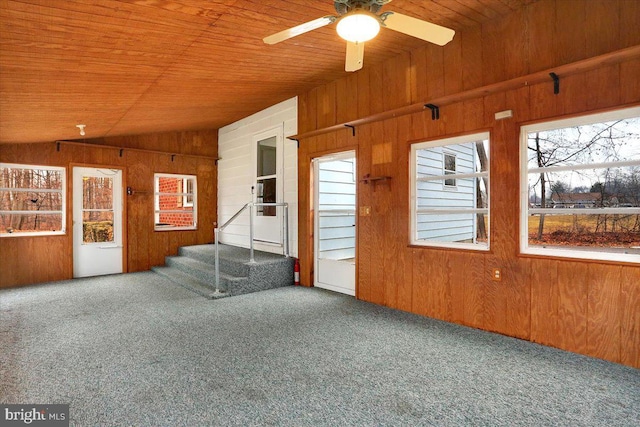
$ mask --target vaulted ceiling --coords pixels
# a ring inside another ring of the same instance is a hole
[[[219,128],[317,86],[344,76],[345,42],[337,37],[334,24],[272,46],[262,43],[262,37],[322,16],[335,14],[332,0],[80,0],[0,0],[0,143],[38,142],[80,138],[76,124],[86,124],[86,138],[178,130]],[[510,13],[535,0],[394,0],[382,10],[393,10],[460,31]],[[366,46],[365,67],[374,65],[422,45],[423,41],[391,31],[381,31],[380,35]]]

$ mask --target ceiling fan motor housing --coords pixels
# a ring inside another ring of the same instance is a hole
[[[375,14],[379,11],[381,7],[390,2],[392,0],[335,0],[334,5],[337,12],[340,16],[345,14],[354,10],[363,10],[368,11]]]

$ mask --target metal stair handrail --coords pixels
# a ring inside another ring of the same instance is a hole
[[[219,233],[224,230],[227,226],[238,218],[245,210],[249,209],[249,229],[250,263],[255,263],[254,252],[254,242],[253,207],[259,206],[266,207],[284,207],[284,213],[283,235],[284,245],[284,256],[288,258],[290,256],[289,247],[288,203],[284,202],[272,203],[268,203],[248,202],[240,209],[228,220],[222,226],[214,228],[215,256],[215,290],[214,295],[219,295],[225,293],[219,290],[220,277],[219,276]]]

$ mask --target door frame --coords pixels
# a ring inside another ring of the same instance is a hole
[[[359,211],[358,207],[359,203],[358,199],[359,191],[358,168],[358,151],[356,146],[349,149],[341,149],[337,151],[331,151],[315,153],[309,157],[310,171],[310,206],[311,210],[310,233],[311,270],[310,275],[311,282],[310,286],[314,288],[318,277],[318,257],[319,233],[317,229],[318,211],[319,202],[318,201],[316,164],[320,159],[325,158],[333,160],[339,160],[342,158],[354,158],[356,163],[354,173],[356,193],[355,202],[355,214],[354,218],[356,231],[355,232],[355,247],[354,278],[355,282],[354,297],[359,299],[359,273],[358,269],[359,263]]]
[[[67,190],[68,197],[67,204],[67,230],[71,230],[69,237],[70,246],[69,251],[69,267],[71,272],[71,276],[74,277],[74,229],[73,224],[74,220],[73,215],[74,190],[73,179],[74,177],[73,172],[74,168],[79,167],[101,169],[107,169],[120,170],[122,174],[122,244],[122,267],[123,273],[128,272],[128,220],[127,185],[127,170],[126,166],[111,165],[103,164],[70,163],[68,171]]]

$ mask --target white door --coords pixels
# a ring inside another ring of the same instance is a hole
[[[351,151],[314,159],[315,234],[315,281],[314,286],[355,296],[356,214],[356,163],[355,152]]]
[[[123,207],[122,170],[100,168],[73,167],[73,249],[74,277],[84,277],[119,273],[123,273],[123,226],[122,215]]]
[[[255,178],[252,190],[255,203],[270,203],[283,202],[283,129],[281,125],[270,130],[254,136],[254,166]],[[254,210],[254,241],[274,244],[282,244],[282,237],[283,208],[271,206],[256,206]]]

